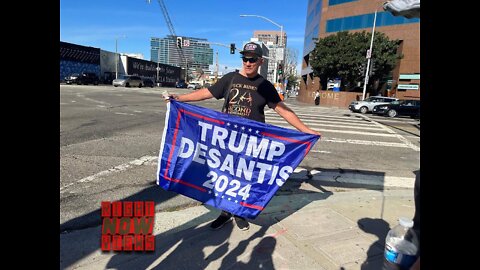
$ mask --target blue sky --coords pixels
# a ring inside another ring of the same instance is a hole
[[[225,44],[235,43],[238,49],[246,41],[253,37],[253,30],[280,30],[280,28],[268,21],[257,17],[240,17],[239,14],[250,14],[264,16],[282,26],[287,35],[287,47],[297,51],[298,72],[300,70],[308,0],[255,0],[251,1],[217,0],[186,1],[182,0],[163,0],[168,10],[174,28],[177,35],[208,39],[208,41]],[[170,33],[158,1],[153,0],[149,4],[147,0],[60,0],[60,41],[95,47],[114,52],[116,38],[125,34],[126,38],[118,38],[118,51],[124,53],[142,53],[145,60],[150,60],[150,37],[164,37]],[[214,51],[214,60],[215,64],[215,52],[218,51],[220,71],[228,71],[241,67],[240,53],[232,55],[226,47],[211,45]]]

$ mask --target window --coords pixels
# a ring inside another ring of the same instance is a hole
[[[356,1],[358,0],[329,0],[329,6],[331,6],[341,4],[351,2]]]
[[[327,21],[326,26],[326,33],[333,32],[352,30],[365,28],[369,28],[373,27],[374,13],[369,13],[371,14],[366,14],[354,16],[332,19]],[[395,17],[388,12],[378,12],[377,15],[376,27],[385,26],[396,25],[420,22],[419,18],[408,19],[403,17]]]

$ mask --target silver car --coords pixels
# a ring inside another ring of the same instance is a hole
[[[124,87],[128,87],[135,86],[141,88],[143,85],[143,81],[139,76],[129,75],[123,75],[117,79],[113,80],[112,84],[113,84],[114,87],[122,86]]]
[[[399,99],[395,98],[379,96],[372,96],[362,101],[352,101],[348,108],[352,111],[355,112],[360,112],[364,114],[368,112],[371,112],[375,106],[380,105],[388,104]]]

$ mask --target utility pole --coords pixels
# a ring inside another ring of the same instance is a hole
[[[117,36],[115,39],[115,79],[118,79],[118,64],[119,60],[118,57],[119,59],[118,50],[118,39],[121,38],[126,38],[126,36],[124,35],[120,36]]]
[[[216,62],[215,77],[214,82],[216,83],[218,79],[218,72],[219,68],[218,61],[218,50],[216,53]]]
[[[160,40],[158,40],[157,56],[157,67],[156,69],[157,73],[156,80],[157,86],[161,86],[159,84],[159,72],[160,68],[159,66],[159,62],[160,56],[159,58],[160,50]]]
[[[375,10],[373,26],[371,39],[370,48],[367,52],[367,63],[365,75],[365,79],[363,89],[362,101],[363,100],[365,99],[366,91],[367,86],[369,78],[369,70],[371,58],[373,47],[374,36],[376,23],[377,11],[378,10]]]

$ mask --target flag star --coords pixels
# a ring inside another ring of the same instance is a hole
[[[256,130],[257,135],[259,132],[259,130]]]
[[[247,130],[250,132],[253,130],[250,128]]]
[[[218,193],[215,193],[215,196],[218,196]]]
[[[245,127],[241,127],[242,130],[245,130]]]
[[[237,128],[239,126],[235,124],[234,127]]]
[[[238,200],[235,200],[235,203],[238,203]]]
[[[213,193],[209,190],[208,193],[209,194]]]
[[[229,196],[228,200],[230,201],[231,199]]]
[[[223,199],[224,197],[222,194],[221,198]]]
[[[230,126],[232,124],[228,123],[227,122],[227,126]]]

